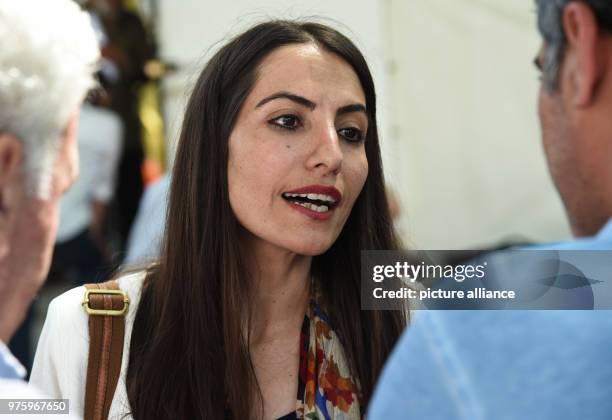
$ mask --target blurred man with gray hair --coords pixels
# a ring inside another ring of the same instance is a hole
[[[0,395],[5,396],[27,391],[21,379],[25,374],[24,369],[10,353],[6,345],[24,317],[25,312],[47,275],[57,227],[59,199],[78,175],[78,159],[75,136],[79,107],[87,92],[94,84],[95,67],[99,56],[97,41],[88,16],[72,0],[0,0]]]
[[[367,415],[369,420],[416,419],[612,419],[612,316],[606,311],[428,311],[419,313],[396,347],[386,366]],[[612,251],[612,0],[536,0],[539,30],[543,38],[543,44],[535,63],[542,72],[539,107],[543,144],[550,171],[564,204],[576,240],[563,243],[544,245],[532,249]]]

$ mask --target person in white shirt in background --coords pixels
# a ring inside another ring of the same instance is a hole
[[[80,162],[80,177],[60,201],[60,219],[53,259],[52,272],[61,271],[70,276],[75,284],[79,284],[101,281],[110,262],[104,237],[103,228],[108,206],[113,197],[118,164],[122,141],[122,127],[120,118],[110,110],[85,104],[81,109],[77,139]]]
[[[80,177],[60,201],[60,217],[56,243],[54,250],[51,273],[60,272],[68,277],[76,284],[95,282],[105,276],[110,262],[104,228],[108,207],[114,195],[118,164],[123,142],[123,127],[120,117],[109,109],[108,96],[104,89],[100,89],[90,96],[81,109],[77,139],[80,162]],[[119,70],[113,62],[101,56],[98,65],[98,76],[103,88],[108,82],[115,83],[119,77]],[[87,1],[77,1],[88,13],[101,51],[108,43],[108,37],[99,16],[87,7]]]
[[[78,172],[78,156],[76,146],[76,136],[79,107],[86,93],[94,84],[95,65],[99,57],[99,49],[89,18],[70,0],[0,0],[0,398],[33,397],[41,395],[21,380],[26,372],[12,356],[5,345],[19,325],[27,309],[47,275],[57,227],[59,198],[76,179]]]

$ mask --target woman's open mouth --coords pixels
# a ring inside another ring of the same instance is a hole
[[[308,209],[322,213],[327,212],[336,205],[336,201],[332,197],[328,195],[311,193],[307,194],[301,194],[283,193],[283,198],[288,201],[295,204],[302,206]]]
[[[324,220],[328,218],[333,210],[337,207],[341,200],[341,193],[336,189],[332,187],[320,186],[310,186],[283,193],[282,197],[289,203],[291,207],[295,208],[310,217],[319,220]]]

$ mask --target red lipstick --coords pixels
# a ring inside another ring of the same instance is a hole
[[[293,190],[284,192],[283,196],[289,206],[312,219],[322,221],[327,220],[332,216],[333,212],[340,202],[342,198],[340,191],[333,187],[321,185],[310,185]],[[325,198],[321,197],[317,197],[313,199],[308,199],[303,195],[314,194],[327,196]],[[317,211],[316,208],[317,203],[327,207],[326,211]],[[295,197],[300,194],[302,198]]]

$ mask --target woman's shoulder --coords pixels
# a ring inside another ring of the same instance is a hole
[[[44,326],[40,336],[31,374],[30,382],[42,390],[48,395],[54,398],[67,398],[71,400],[71,407],[82,416],[89,347],[89,336],[88,315],[82,307],[86,289],[83,285],[72,289],[53,299],[49,306]],[[130,338],[133,324],[140,298],[141,291],[147,271],[142,271],[123,275],[117,279],[120,289],[126,293],[130,301],[125,322],[124,347],[121,371],[125,376]],[[122,390],[114,396],[122,403],[125,398],[125,387],[122,380],[118,387]]]
[[[133,317],[138,306],[144,282],[147,276],[147,270],[135,272],[126,274],[118,278],[117,281],[120,289],[126,293],[130,300],[128,312],[128,318]]]
[[[83,285],[69,290],[58,296],[51,301],[48,311],[48,317],[52,314],[64,318],[78,320],[87,320],[87,314],[82,307],[86,289]],[[129,299],[129,304],[127,316],[130,317],[137,308],[143,284],[146,277],[146,271],[139,271],[137,272],[125,274],[116,279],[121,290],[126,293]]]
[[[53,299],[49,305],[43,333],[53,332],[50,338],[59,338],[63,341],[81,342],[88,343],[89,338],[88,323],[88,315],[84,310],[83,305],[86,289],[83,285],[67,291]],[[126,315],[126,326],[130,326],[133,322],[139,303],[141,291],[146,275],[146,270],[122,275],[117,279],[120,289],[126,293],[129,299],[128,311]],[[55,332],[59,332],[56,336]]]

